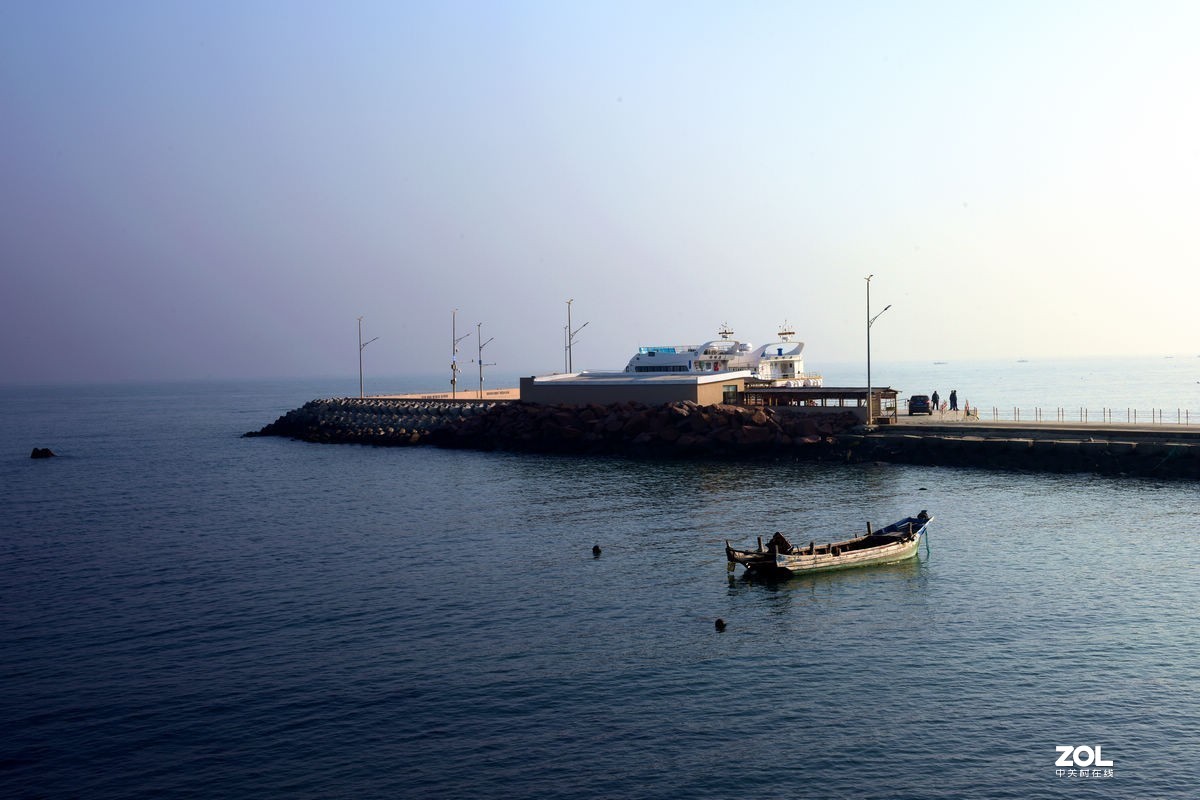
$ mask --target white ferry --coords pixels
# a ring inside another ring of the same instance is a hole
[[[822,375],[805,373],[803,357],[804,342],[791,341],[795,333],[785,322],[778,334],[779,340],[756,348],[750,343],[733,339],[734,333],[726,324],[717,331],[721,338],[697,345],[655,346],[641,347],[628,363],[624,371],[628,373],[678,373],[707,374],[730,371],[750,371],[756,379],[780,386],[801,387],[822,387]]]

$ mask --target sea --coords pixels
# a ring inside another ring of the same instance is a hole
[[[878,464],[636,460],[304,443],[278,438],[241,438],[313,398],[358,394],[354,379],[2,387],[0,403],[0,795],[6,798],[974,798],[1194,798],[1200,795],[1200,550],[1195,521],[1200,491],[1192,482]],[[873,365],[873,379],[907,393],[957,392],[975,405],[1152,407],[1200,411],[1200,357],[1109,362]],[[902,564],[770,582],[726,570],[725,541],[748,546],[778,530],[800,541],[847,536],[924,510],[936,517],[917,558]],[[442,389],[439,376],[370,380],[367,392]],[[826,382],[864,384],[853,364]],[[58,457],[33,461],[33,447],[49,447]]]

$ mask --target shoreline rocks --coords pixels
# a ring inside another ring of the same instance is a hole
[[[630,402],[607,405],[542,405],[527,403],[500,404],[455,426],[441,428],[433,433],[433,443],[443,447],[569,453],[608,453],[638,456],[788,456],[809,458],[827,455],[835,434],[851,429],[859,423],[852,414],[841,412],[822,414],[798,413],[786,408],[749,408],[727,405],[702,406],[686,401],[653,406]]]

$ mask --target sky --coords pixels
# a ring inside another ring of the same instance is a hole
[[[358,372],[358,317],[362,318],[365,369],[378,375],[449,374],[453,319],[468,369],[481,333],[488,368],[515,375],[563,371],[567,300],[571,303],[574,369],[620,369],[639,345],[700,344],[726,322],[745,340],[764,344],[785,320],[805,343],[808,369],[865,358],[868,274],[872,315],[891,305],[870,330],[873,362],[1200,353],[1195,309],[1200,292],[1200,47],[1200,4],[1159,2],[475,2],[138,1],[9,0],[0,11],[0,383],[348,376]]]

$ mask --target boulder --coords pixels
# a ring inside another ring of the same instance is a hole
[[[773,433],[768,428],[751,425],[745,425],[741,428],[739,440],[746,445],[761,445],[771,441],[773,438]]]
[[[35,459],[42,459],[54,457],[56,455],[48,448],[35,448],[32,450],[30,458]]]
[[[691,413],[691,408],[683,403],[674,403],[667,408],[670,415],[678,419],[682,419],[688,417]]]
[[[669,443],[674,442],[681,438],[681,435],[678,429],[674,427],[665,427],[658,432],[658,438],[665,442]]]

